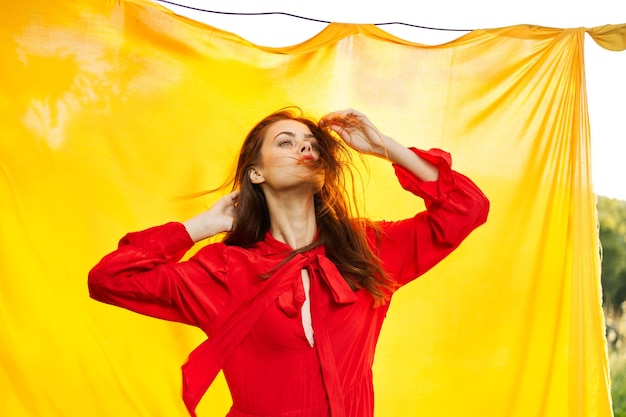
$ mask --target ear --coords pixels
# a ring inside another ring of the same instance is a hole
[[[250,181],[254,184],[260,184],[265,182],[265,180],[262,173],[254,166],[249,168],[249,177]]]

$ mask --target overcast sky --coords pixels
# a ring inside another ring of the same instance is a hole
[[[241,0],[230,2],[214,0],[172,0],[172,2],[196,8],[235,13],[282,12],[317,20],[350,23],[375,23],[398,22],[433,28],[460,29],[494,28],[522,24],[530,24],[559,28],[590,27],[612,24],[626,23],[626,0],[529,0],[513,2],[498,0],[478,0],[472,1],[452,0],[421,2],[402,0],[320,0],[305,2],[290,0]],[[613,52],[602,49],[587,35],[585,42],[585,58],[592,145],[592,166],[594,189],[597,194],[626,201],[626,52]],[[236,16],[196,11],[156,1],[177,13],[236,34],[256,44],[273,47],[294,45],[304,41],[322,30],[326,24],[282,15],[258,16]],[[467,33],[419,29],[401,25],[385,25],[382,29],[409,41],[426,44],[443,43]]]

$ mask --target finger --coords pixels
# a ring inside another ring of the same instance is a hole
[[[218,200],[215,202],[214,207],[218,208],[220,210],[226,209],[230,207],[232,207],[236,204],[239,194],[239,190],[232,192],[222,197]]]
[[[342,140],[347,141],[349,140],[351,136],[349,132],[346,130],[346,126],[342,124],[332,123],[331,121],[332,124],[327,125],[326,128],[336,133]]]
[[[341,134],[342,132],[347,133],[355,129],[359,129],[362,123],[354,117],[347,117],[343,118],[335,117],[336,118],[326,120],[322,127],[333,130],[337,133]]]
[[[321,118],[320,122],[327,123],[345,121],[351,118],[354,118],[359,116],[363,116],[363,114],[353,109],[346,109],[344,110],[336,111],[329,113]]]
[[[227,206],[230,208],[234,208],[238,200],[238,199],[240,192],[239,190],[232,192],[225,197],[226,199]]]

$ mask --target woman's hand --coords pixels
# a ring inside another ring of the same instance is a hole
[[[387,149],[387,144],[391,139],[380,132],[372,123],[366,115],[353,109],[333,112],[326,115],[320,119],[320,126],[325,127],[337,133],[342,139],[347,144],[358,152],[388,158]]]
[[[223,232],[227,232],[231,230],[233,225],[235,205],[240,191],[234,191],[216,201],[211,208],[204,212],[199,214],[183,223],[193,241],[197,242]]]
[[[379,156],[405,168],[423,181],[434,181],[438,179],[439,169],[431,163],[420,157],[392,138],[381,133],[364,114],[352,109],[329,113],[320,119],[320,127],[325,127],[335,132],[352,148],[362,153]]]

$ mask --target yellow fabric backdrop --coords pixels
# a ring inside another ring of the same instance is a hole
[[[444,148],[453,154],[455,168],[473,178],[489,196],[493,207],[487,224],[475,232],[449,259],[397,295],[383,331],[374,366],[378,416],[611,416],[607,365],[600,303],[598,241],[590,175],[589,134],[583,60],[584,28],[562,30],[528,26],[475,31],[443,46],[423,46],[403,41],[374,26],[333,24],[305,43],[282,49],[262,48],[228,33],[176,16],[157,5],[141,1],[64,0],[60,1],[12,0],[0,12],[0,411],[1,417],[186,416],[180,393],[180,367],[203,336],[197,329],[147,318],[88,299],[86,273],[127,232],[172,220],[184,220],[208,206],[217,196],[186,200],[178,197],[217,186],[228,176],[242,138],[255,121],[281,107],[298,104],[312,117],[349,106],[364,111],[384,131],[410,146]],[[414,198],[401,191],[388,164],[372,160],[364,172],[368,216],[393,220],[414,213]],[[198,409],[200,416],[223,416],[231,403],[222,378],[212,386]],[[588,30],[602,42],[623,50],[624,25]]]

